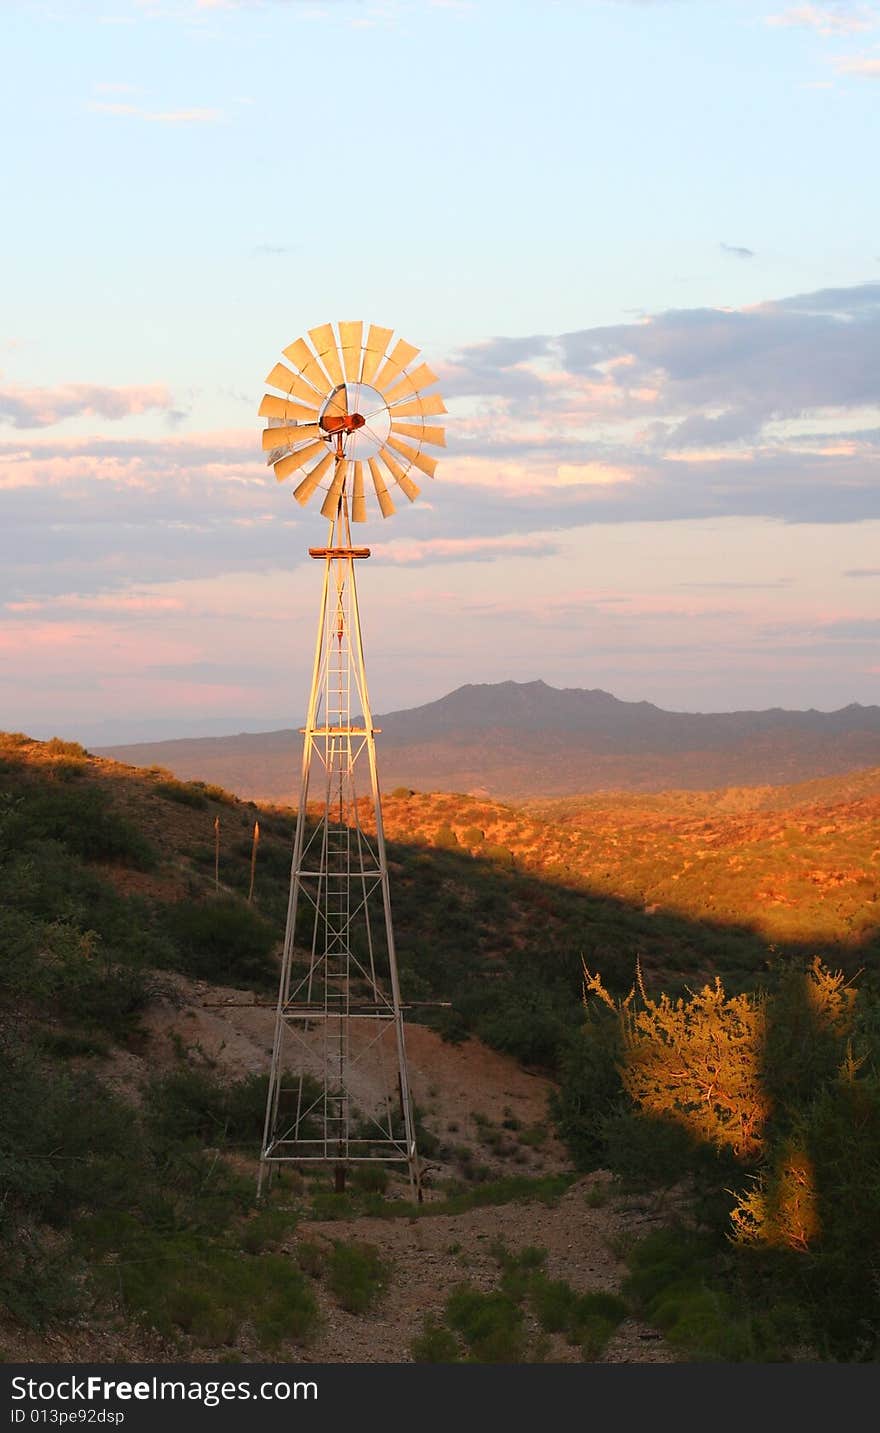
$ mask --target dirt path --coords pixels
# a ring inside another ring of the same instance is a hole
[[[626,1269],[617,1254],[624,1239],[639,1237],[664,1220],[662,1205],[636,1209],[613,1196],[608,1175],[599,1172],[577,1181],[554,1206],[514,1204],[473,1210],[467,1213],[406,1220],[360,1219],[349,1221],[307,1222],[298,1225],[297,1238],[331,1248],[333,1240],[360,1241],[373,1245],[392,1266],[391,1280],[380,1307],[374,1313],[348,1315],[329,1295],[319,1280],[315,1285],[324,1325],[303,1355],[308,1361],[334,1363],[362,1362],[391,1363],[411,1361],[411,1341],[421,1333],[425,1315],[441,1316],[451,1290],[465,1280],[484,1292],[497,1288],[501,1271],[491,1249],[499,1240],[511,1254],[534,1246],[547,1251],[545,1270],[550,1278],[565,1280],[580,1294],[592,1291],[618,1292]],[[675,1355],[655,1330],[629,1319],[619,1327],[599,1362],[642,1363],[675,1362]],[[559,1336],[551,1336],[547,1362],[581,1362],[580,1349]],[[539,1335],[534,1322],[529,1332]]]

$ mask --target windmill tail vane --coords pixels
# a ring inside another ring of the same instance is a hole
[[[445,428],[428,421],[447,412],[434,373],[412,345],[376,324],[343,322],[315,327],[286,347],[265,381],[277,392],[264,395],[258,413],[267,421],[261,444],[278,481],[297,478],[293,495],[302,506],[322,492],[320,512],[330,523],[326,544],[308,551],[325,565],[303,745],[299,794],[258,1189],[286,1164],[333,1166],[338,1191],[352,1166],[376,1161],[405,1168],[413,1198],[422,1194],[393,924],[372,715],[367,685],[354,562],[370,556],[370,548],[353,545],[350,524],[366,522],[373,497],[383,520],[394,514],[397,493],[414,502],[421,491],[412,474],[434,476],[437,462],[426,449],[445,446]]]

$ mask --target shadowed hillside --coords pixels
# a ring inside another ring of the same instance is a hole
[[[377,717],[380,772],[385,791],[404,784],[422,790],[480,791],[500,799],[515,800],[615,789],[652,790],[784,783],[835,774],[880,763],[880,707],[851,705],[832,713],[775,710],[713,714],[669,713],[647,702],[624,702],[600,690],[555,689],[541,682],[463,686],[440,700],[418,708]],[[150,743],[102,749],[102,753],[137,766],[163,765],[181,778],[214,781],[255,800],[291,801],[296,786],[302,737],[294,730]]]
[[[765,1063],[780,1130],[848,1059],[865,1135],[873,1129],[874,1064],[864,1063],[859,1028],[822,1035],[819,1006],[768,1026],[754,988],[787,991],[799,965],[819,957],[876,983],[879,770],[794,788],[593,798],[526,810],[468,796],[397,791],[385,803],[394,911],[427,1198],[416,1216],[391,1171],[370,1171],[337,1196],[323,1174],[295,1173],[257,1210],[254,1187],[293,828],[291,810],[240,802],[221,789],[92,758],[73,742],[0,738],[0,1156],[3,1173],[0,1353],[21,1360],[174,1362],[206,1357],[361,1362],[366,1347],[378,1361],[668,1361],[695,1347],[719,1358],[790,1357],[802,1344],[834,1357],[870,1357],[870,1260],[834,1243],[809,1288],[786,1252],[767,1265],[729,1249],[730,1191],[755,1190],[764,1146],[753,1141],[747,1164],[627,1106],[614,1015],[583,1010],[583,959],[613,1000],[625,999],[638,964],[649,989],[673,991],[686,1021],[690,988],[719,977],[714,1009],[767,1030]],[[848,1129],[833,1103],[807,1114],[821,1196],[846,1212],[846,1239],[877,1226],[869,1179],[855,1179],[871,1150],[846,1146],[831,1162],[815,1131]],[[706,1234],[695,1244],[668,1226],[695,1197]],[[261,826],[253,904],[247,901],[254,818]],[[792,1288],[806,1307],[801,1323],[777,1291]],[[837,1324],[826,1350],[821,1331],[829,1296]],[[763,898],[789,881],[796,900]],[[854,1179],[841,1194],[834,1170]]]

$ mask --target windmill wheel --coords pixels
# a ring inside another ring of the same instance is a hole
[[[330,322],[307,331],[311,343],[300,337],[282,351],[287,363],[276,363],[265,382],[284,396],[264,395],[258,413],[269,421],[261,442],[279,481],[301,473],[293,496],[304,506],[318,489],[325,492],[321,513],[332,522],[345,503],[354,522],[366,521],[365,468],[369,471],[379,508],[385,519],[396,510],[389,490],[396,486],[413,502],[421,491],[410,475],[415,469],[433,478],[437,461],[424,451],[426,446],[445,447],[445,428],[429,425],[425,419],[447,412],[440,394],[428,391],[439,381],[426,362],[411,368],[420,351],[400,338],[389,351],[393,330],[370,324],[365,339],[363,322],[339,322],[337,335]]]

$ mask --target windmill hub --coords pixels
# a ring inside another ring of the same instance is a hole
[[[320,426],[329,434],[346,433],[351,433],[365,425],[366,419],[360,413],[348,413],[340,415],[336,415],[326,412],[320,420]]]

